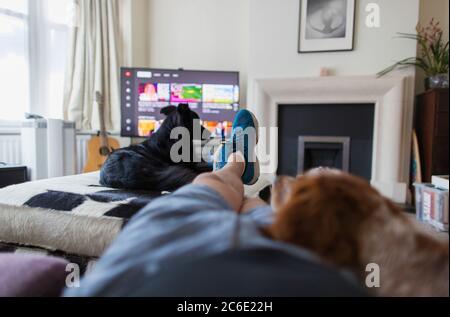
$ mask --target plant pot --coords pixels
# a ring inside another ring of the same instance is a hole
[[[449,88],[449,81],[448,74],[436,74],[425,79],[425,87],[427,90],[437,88]]]

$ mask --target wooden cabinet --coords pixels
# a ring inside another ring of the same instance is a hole
[[[422,182],[430,182],[432,175],[449,175],[449,89],[432,89],[418,96],[415,118],[415,125],[418,138],[422,168]]]

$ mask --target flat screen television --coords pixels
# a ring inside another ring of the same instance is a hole
[[[165,117],[160,112],[161,108],[171,105],[177,105],[181,103],[186,103],[199,115],[203,125],[212,133],[212,137],[226,137],[230,134],[232,121],[235,114],[239,109],[239,72],[179,70],[143,68],[121,68],[121,135],[129,137],[148,137],[158,129]]]

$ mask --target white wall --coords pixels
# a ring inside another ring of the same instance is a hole
[[[357,0],[355,27],[355,38],[354,51],[348,52],[314,53],[298,54],[298,48],[299,0],[251,0],[250,44],[249,75],[249,102],[252,102],[251,93],[252,80],[256,78],[279,77],[301,77],[318,76],[321,67],[331,68],[333,75],[367,75],[374,74],[388,66],[395,61],[405,57],[416,56],[416,45],[413,41],[394,39],[396,32],[414,32],[418,20],[419,8],[419,0]],[[367,14],[365,10],[367,4],[373,2],[379,4],[381,12],[381,28],[367,28],[365,22]],[[414,69],[409,71],[414,76]]]
[[[148,67],[149,65],[149,47],[150,37],[148,36],[149,24],[148,18],[149,12],[149,0],[120,0],[120,15],[119,13],[123,45],[122,58],[124,64],[121,66]]]
[[[241,81],[241,96],[245,101],[247,75],[249,4],[249,0],[149,0],[149,9],[148,13],[149,27],[146,35],[150,42],[150,63],[151,67],[170,68],[179,68],[205,70],[221,70],[240,71]]]
[[[121,0],[133,2],[132,15],[134,19],[132,36],[133,40],[133,65],[167,68],[226,70],[238,70],[241,74],[243,104],[250,100],[246,96],[246,87],[251,85],[253,78],[318,76],[321,67],[329,67],[335,75],[363,75],[374,74],[399,59],[416,55],[416,44],[412,41],[394,38],[397,32],[414,32],[418,21],[420,0],[357,0],[357,8],[355,34],[355,51],[348,52],[299,54],[297,50],[298,40],[299,0]],[[381,28],[371,29],[365,26],[366,5],[372,2],[379,4],[381,9]],[[436,1],[446,2],[448,8],[448,0],[422,0],[423,2]]]
[[[414,31],[418,18],[418,0],[363,0],[357,1],[355,29],[355,50],[351,52],[317,53],[301,54],[297,53],[299,13],[299,0],[251,0],[251,7],[252,17],[250,27],[250,56],[254,57],[250,59],[249,72],[255,77],[278,76],[317,76],[321,67],[331,67],[336,75],[362,75],[373,74],[387,66],[394,60],[410,55],[414,56],[416,47],[413,42],[393,39],[396,32],[410,32]],[[380,4],[381,14],[381,28],[367,28],[365,24],[366,13],[365,8],[370,1]]]

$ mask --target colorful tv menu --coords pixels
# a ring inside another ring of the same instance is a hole
[[[209,129],[214,137],[226,137],[230,133],[232,120],[239,107],[239,72],[201,71],[173,70],[151,69],[121,68],[121,103],[122,123],[121,132],[122,136],[139,137],[145,137],[149,136],[158,129],[165,117],[160,112],[162,108],[171,105],[177,105],[181,103],[188,103],[191,109],[199,114],[204,126]]]

